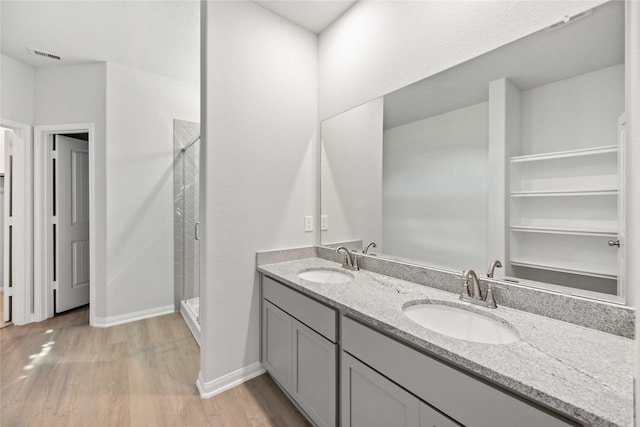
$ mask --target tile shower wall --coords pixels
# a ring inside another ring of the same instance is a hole
[[[175,119],[174,124],[174,172],[173,176],[174,188],[174,299],[176,310],[179,310],[181,300],[194,297],[194,286],[198,279],[196,270],[198,255],[196,243],[193,238],[186,238],[187,232],[190,237],[195,229],[195,224],[198,213],[199,199],[199,141],[190,149],[181,154],[181,150],[201,132],[199,123]]]

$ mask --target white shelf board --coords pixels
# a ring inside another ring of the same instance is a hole
[[[618,194],[618,189],[608,189],[606,190],[564,190],[542,191],[512,191],[510,194],[511,197],[547,197],[570,196],[591,196],[614,195]]]
[[[617,272],[613,271],[607,271],[604,269],[590,268],[578,263],[568,263],[566,262],[561,265],[548,260],[528,259],[512,259],[510,264],[517,266],[533,268],[566,273],[609,279],[617,280]]]
[[[614,153],[618,151],[618,145],[614,145],[612,146],[606,146],[593,148],[554,152],[530,155],[516,156],[510,158],[511,163],[519,163],[566,158],[573,157],[578,157]]]
[[[552,234],[571,235],[594,236],[610,236],[614,237],[618,235],[617,230],[613,229],[582,229],[574,228],[552,227],[519,226],[510,226],[511,230],[515,232],[522,232],[539,233]]]

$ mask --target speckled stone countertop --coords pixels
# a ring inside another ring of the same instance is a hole
[[[503,307],[493,310],[461,302],[456,294],[363,270],[353,272],[355,280],[345,284],[320,284],[298,279],[297,274],[305,269],[316,268],[340,268],[339,264],[318,258],[308,258],[299,260],[258,266],[259,271],[350,316],[452,363],[474,374],[528,397],[532,400],[589,425],[598,426],[632,426],[634,346],[633,340],[514,309]],[[442,335],[416,324],[403,314],[403,306],[415,300],[437,301],[450,305],[464,305],[467,309],[487,315],[510,325],[522,339],[515,343],[498,345],[472,342]]]

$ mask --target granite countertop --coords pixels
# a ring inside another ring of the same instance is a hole
[[[298,279],[297,274],[302,270],[312,268],[340,268],[340,264],[318,258],[308,258],[299,260],[259,266],[259,271],[350,316],[448,361],[470,372],[530,398],[534,401],[593,426],[632,426],[634,346],[633,340],[506,307],[493,310],[461,302],[455,294],[364,270],[353,272],[355,280],[345,284],[320,284]],[[415,300],[438,301],[448,304],[467,305],[469,310],[485,314],[507,323],[515,329],[521,339],[516,343],[498,345],[472,342],[445,336],[418,325],[404,315],[402,309],[405,304]]]

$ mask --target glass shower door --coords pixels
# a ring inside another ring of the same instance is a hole
[[[198,139],[193,143],[186,147],[183,153],[184,210],[184,217],[184,261],[183,266],[184,270],[184,281],[183,296],[186,307],[197,323],[199,320],[200,310],[199,297],[200,293],[199,278],[199,183],[199,164],[200,140]]]

